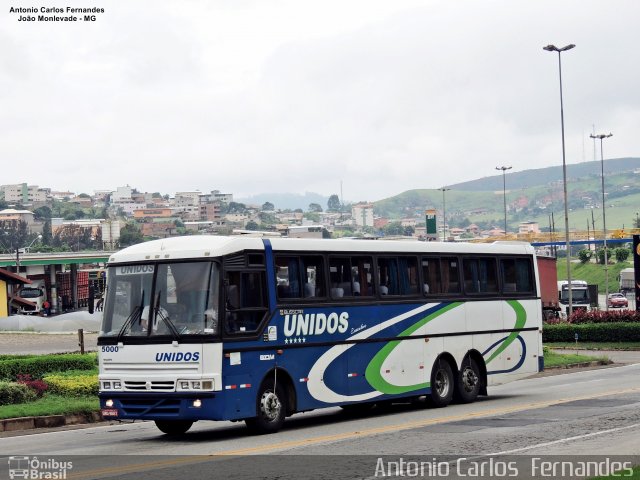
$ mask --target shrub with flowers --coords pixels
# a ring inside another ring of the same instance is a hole
[[[18,374],[17,377],[17,383],[25,385],[35,392],[38,397],[42,397],[47,390],[48,390],[48,386],[46,382],[40,379],[32,379],[31,375],[27,374]]]
[[[85,371],[70,371],[63,373],[58,373],[46,375],[43,379],[49,386],[50,392],[63,395],[72,396],[93,396],[98,394],[98,377],[97,372]]]
[[[635,310],[608,310],[610,311],[598,310],[587,311],[583,310],[576,310],[569,318],[568,323],[575,324],[597,323],[628,322],[635,323],[640,322],[640,312],[636,312]]]

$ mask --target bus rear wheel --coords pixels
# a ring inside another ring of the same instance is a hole
[[[273,381],[266,381],[261,387],[257,396],[256,417],[246,419],[245,421],[250,430],[256,433],[263,434],[274,433],[280,430],[285,420],[287,408],[285,391],[279,383],[274,387]]]
[[[155,423],[158,429],[164,433],[168,435],[181,435],[185,433],[190,429],[194,422],[185,420],[156,420]]]
[[[464,403],[470,403],[476,400],[479,394],[481,384],[480,371],[476,361],[472,357],[468,357],[464,360],[456,381],[455,398],[457,402]]]
[[[431,406],[439,408],[447,406],[452,401],[454,390],[454,378],[450,364],[445,360],[440,359],[435,364],[432,370],[431,379],[431,393],[426,397],[427,403]]]

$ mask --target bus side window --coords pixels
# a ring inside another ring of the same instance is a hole
[[[500,260],[500,272],[502,279],[503,293],[530,293],[533,291],[531,262],[527,259],[521,258],[514,258],[506,259],[504,258]]]
[[[264,278],[264,272],[260,271],[242,272],[230,271],[225,274],[225,332],[230,333],[254,332],[258,327],[267,310],[266,305],[266,292]]]

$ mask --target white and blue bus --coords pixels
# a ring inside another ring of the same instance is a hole
[[[291,414],[331,406],[362,410],[378,403],[426,397],[429,404],[442,407],[454,400],[467,403],[487,393],[487,387],[528,376],[543,369],[541,303],[534,249],[528,244],[462,244],[458,243],[193,236],[153,241],[132,246],[112,255],[108,263],[107,288],[102,328],[99,336],[100,402],[104,418],[152,420],[166,434],[184,434],[196,420],[245,420],[248,426],[261,433],[277,431]]]

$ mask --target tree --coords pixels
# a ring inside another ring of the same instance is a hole
[[[383,232],[387,235],[404,235],[404,231],[405,231],[400,222],[390,222],[383,228]]]
[[[304,214],[303,218],[304,218],[311,221],[315,223],[319,223],[320,221],[320,216],[318,213],[312,212],[308,212]]]
[[[230,202],[228,205],[225,213],[235,213],[239,214],[246,213],[247,209],[245,204],[241,203],[234,202]]]
[[[605,261],[604,259],[605,257],[605,251],[604,247],[597,249],[596,256],[598,263],[604,265]],[[611,250],[608,246],[606,250],[607,252],[607,260],[610,261],[611,259]]]
[[[58,228],[52,242],[54,247],[59,247],[68,246],[69,250],[76,251],[94,249],[99,249],[101,246],[101,229],[99,228],[95,231],[90,227],[85,227],[74,224],[70,224]]]
[[[318,213],[323,212],[322,206],[316,203],[310,203],[308,209],[311,213],[312,212]]]
[[[625,262],[628,258],[631,252],[628,248],[621,247],[615,249],[614,252],[615,257],[617,262],[620,263]]]
[[[259,229],[259,225],[254,221],[252,220],[246,223],[245,229],[248,230],[256,231]]]
[[[122,247],[133,245],[138,243],[142,243],[144,240],[143,236],[140,230],[136,224],[132,222],[128,222],[120,231],[120,238],[119,242]]]
[[[33,210],[34,215],[34,219],[39,220],[41,220],[50,219],[52,215],[52,210],[47,206],[43,206],[37,208]]]
[[[592,256],[592,252],[590,250],[586,249],[582,249],[578,252],[578,256],[581,263],[584,264],[589,262]]]
[[[337,212],[341,210],[341,203],[338,196],[336,194],[332,194],[329,198],[327,204],[327,210],[333,212]]]
[[[37,234],[30,234],[26,221],[10,220],[0,221],[0,249],[5,253],[15,253],[15,250],[27,246],[36,238]]]
[[[42,244],[47,246],[52,245],[53,241],[52,228],[51,220],[50,218],[46,218],[43,225],[42,236]]]
[[[267,202],[264,203],[261,208],[262,211],[268,211],[270,212],[275,210],[275,207],[273,203],[267,201]]]

